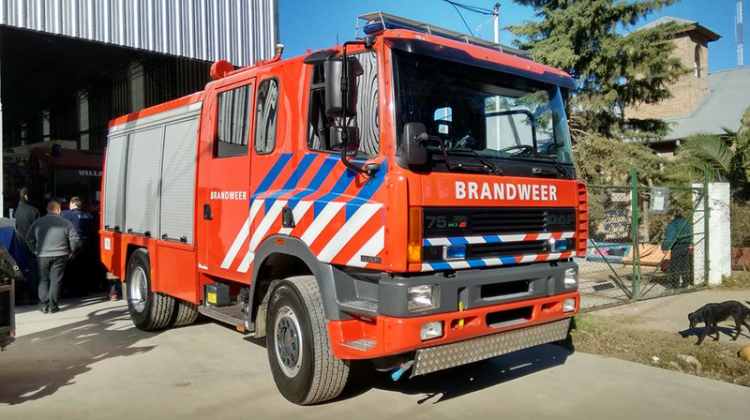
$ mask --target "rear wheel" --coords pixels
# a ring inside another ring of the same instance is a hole
[[[189,325],[195,322],[199,314],[198,307],[194,304],[185,301],[179,300],[176,304],[174,319],[171,325],[177,327]]]
[[[175,302],[174,298],[152,291],[150,272],[150,264],[148,252],[142,248],[133,253],[128,263],[126,278],[128,308],[134,325],[141,330],[150,331],[165,328],[170,324],[175,308]]]
[[[267,331],[266,335],[268,358],[276,385],[284,397],[294,403],[302,405],[312,404],[332,399],[338,396],[345,386],[349,373],[349,361],[337,359],[333,356],[326,326],[321,297],[317,282],[313,276],[300,276],[286,279],[278,283],[271,292],[268,309],[266,325]]]

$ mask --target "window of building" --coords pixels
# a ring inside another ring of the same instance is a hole
[[[249,134],[250,113],[252,93],[252,85],[247,85],[235,89],[224,92],[218,93],[218,116],[215,155],[218,158],[240,156],[247,155],[247,150]]]
[[[694,55],[694,69],[695,73],[694,73],[696,78],[700,78],[701,76],[701,48],[700,44],[695,46]]]
[[[370,51],[350,55],[357,58],[363,71],[357,78],[357,115],[347,120],[348,124],[359,128],[360,143],[359,154],[363,156],[377,156],[380,151],[379,124],[378,86],[377,75],[377,56],[375,52]],[[331,151],[329,135],[329,128],[336,123],[335,119],[325,115],[325,84],[324,63],[313,65],[308,124],[308,147],[313,150]]]
[[[256,107],[255,149],[258,154],[266,154],[272,152],[275,147],[277,128],[277,118],[278,114],[277,110],[279,91],[279,83],[277,79],[269,79],[264,81],[259,85],[258,96]]]

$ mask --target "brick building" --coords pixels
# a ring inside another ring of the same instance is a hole
[[[684,28],[675,35],[676,48],[674,54],[690,72],[682,77],[670,87],[672,96],[656,104],[643,104],[625,109],[625,117],[630,118],[659,118],[669,123],[670,130],[664,138],[651,142],[651,146],[658,154],[672,156],[682,140],[697,133],[722,134],[725,128],[734,131],[740,129],[742,116],[750,106],[750,68],[738,68],[724,71],[709,73],[708,68],[710,43],[720,39],[719,35],[701,25],[697,22],[670,17],[664,17],[644,26],[644,29],[671,22],[681,24]]]

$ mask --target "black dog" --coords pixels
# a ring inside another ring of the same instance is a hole
[[[729,318],[730,316],[734,318],[736,329],[736,333],[732,339],[737,340],[741,332],[742,324],[750,331],[750,324],[746,321],[750,316],[750,309],[737,301],[727,301],[722,303],[713,303],[705,305],[696,311],[689,314],[688,317],[690,324],[690,329],[695,328],[698,323],[703,322],[705,326],[696,345],[700,345],[708,334],[714,331],[716,334],[715,341],[719,341],[719,332],[717,324]]]

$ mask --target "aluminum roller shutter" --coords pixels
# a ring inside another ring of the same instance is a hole
[[[196,165],[196,153],[198,129],[198,117],[189,120],[167,125],[165,129],[164,148],[162,172],[161,209],[160,219],[161,225],[160,237],[166,235],[166,239],[178,240],[182,237],[186,238],[187,243],[193,243],[193,236],[194,188]]]
[[[164,128],[160,126],[130,134],[127,167],[127,174],[125,212],[125,231],[140,234],[150,233],[151,237],[158,237],[159,233],[158,225],[160,169],[162,152]]]
[[[123,228],[124,224],[124,216],[125,174],[127,151],[127,135],[121,135],[109,139],[106,154],[105,185],[104,198],[104,225],[106,229]]]

